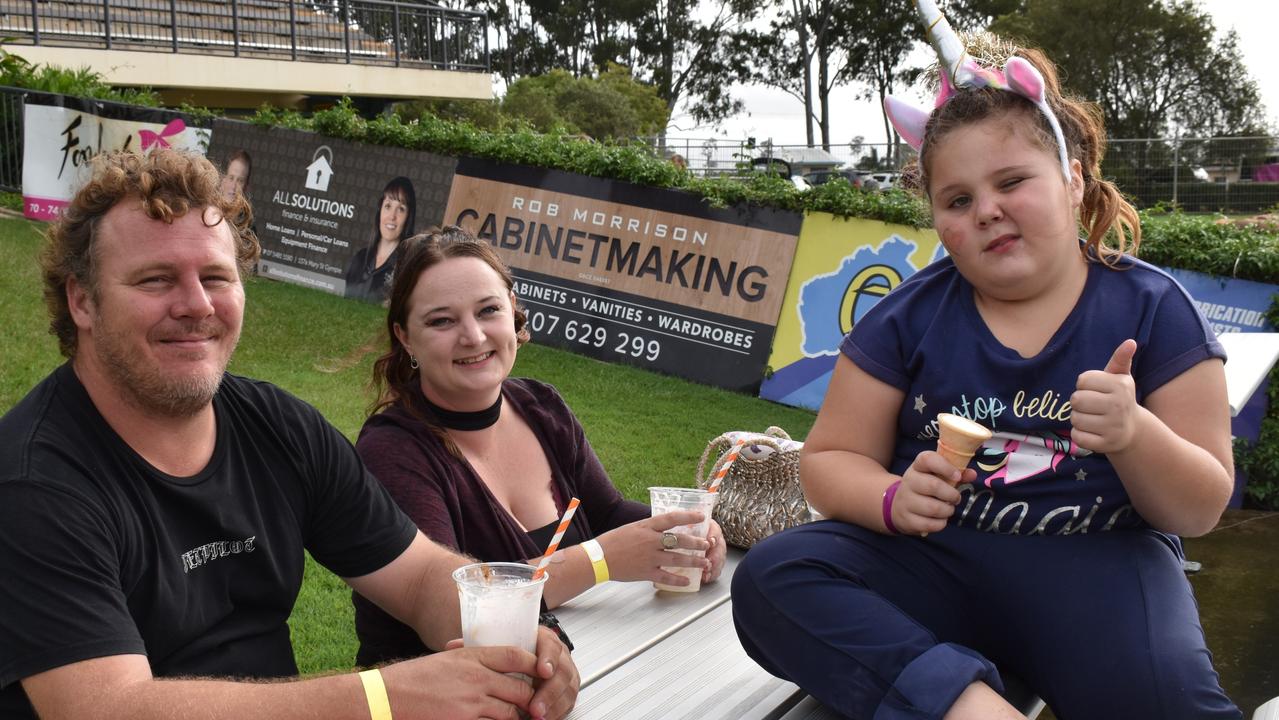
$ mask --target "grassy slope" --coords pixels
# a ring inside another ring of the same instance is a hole
[[[807,435],[814,418],[812,413],[638,369],[609,364],[554,349],[529,344],[521,350],[515,373],[555,384],[575,410],[615,483],[628,498],[646,500],[648,485],[692,485],[699,457],[709,440],[728,429],[764,429],[771,424],[781,426],[797,439]],[[244,334],[231,368],[233,372],[272,381],[315,405],[348,437],[355,438],[369,400],[366,390],[373,358],[382,347],[383,310],[291,285],[252,278],[248,283]],[[0,328],[5,345],[0,357],[0,412],[5,411],[61,361],[54,339],[48,335],[37,264],[41,225],[0,217]],[[308,560],[307,576],[291,622],[300,666],[307,673],[351,666],[355,645],[348,592],[340,581]]]

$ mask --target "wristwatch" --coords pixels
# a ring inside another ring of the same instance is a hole
[[[539,624],[552,630],[560,640],[567,648],[571,653],[575,648],[568,635],[559,622],[557,617],[552,613],[548,611],[540,614],[539,620]]]

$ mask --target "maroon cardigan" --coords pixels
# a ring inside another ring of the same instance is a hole
[[[367,419],[355,446],[373,475],[385,486],[397,503],[433,541],[484,561],[522,561],[545,552],[496,500],[468,462],[453,456],[423,424],[399,404]],[[562,513],[571,497],[577,496],[582,503],[571,524],[579,539],[588,539],[650,515],[649,506],[624,499],[609,479],[576,418],[554,387],[531,379],[511,378],[503,383],[503,412],[519,412],[540,442],[552,471],[551,492],[558,512]],[[410,627],[401,623],[358,594],[353,594],[356,629],[360,642],[357,664],[364,666],[423,654],[429,651]]]

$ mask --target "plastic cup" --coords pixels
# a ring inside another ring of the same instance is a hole
[[[535,654],[543,587],[550,574],[545,572],[537,579],[533,579],[535,566],[518,563],[492,562],[467,565],[455,570],[452,574],[458,588],[464,647],[514,646]]]
[[[651,512],[655,516],[678,510],[701,511],[705,518],[699,523],[673,527],[668,531],[680,534],[691,534],[703,539],[707,537],[714,504],[719,494],[698,489],[666,487],[649,487]],[[701,567],[669,567],[663,566],[663,570],[688,578],[690,582],[684,586],[675,586],[654,582],[654,587],[659,590],[674,592],[696,592],[700,590],[702,571]],[[705,552],[681,548],[667,551],[691,555],[704,556]]]

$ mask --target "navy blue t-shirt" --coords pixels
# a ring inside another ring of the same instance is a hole
[[[959,486],[964,495],[949,525],[1008,534],[1068,534],[1144,526],[1107,457],[1077,447],[1070,441],[1070,399],[1080,372],[1104,368],[1117,347],[1128,337],[1139,343],[1132,367],[1138,402],[1170,380],[1207,358],[1225,358],[1224,350],[1185,290],[1170,276],[1146,262],[1126,257],[1118,270],[1090,262],[1085,288],[1075,307],[1042,350],[1027,359],[997,341],[977,311],[971,286],[948,258],[937,261],[899,285],[860,320],[842,343],[841,351],[868,374],[906,393],[897,421],[897,439],[890,471],[901,475],[921,451],[936,448],[936,416],[945,411],[980,422],[995,434],[974,456],[977,482]]]

